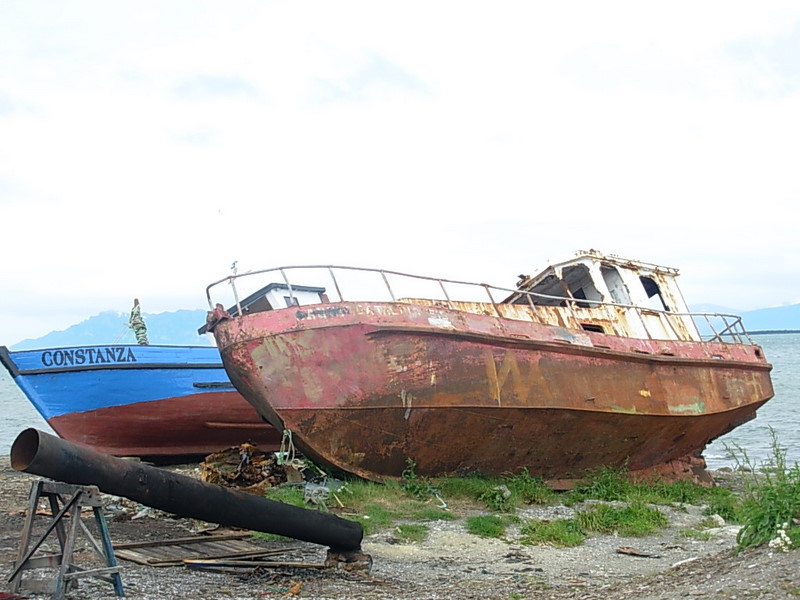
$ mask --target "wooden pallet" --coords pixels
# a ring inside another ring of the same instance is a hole
[[[186,560],[232,559],[257,558],[282,554],[291,550],[286,548],[272,549],[265,549],[244,539],[251,536],[247,533],[235,533],[237,534],[207,535],[194,537],[114,545],[116,557],[140,564],[157,567],[183,566]]]

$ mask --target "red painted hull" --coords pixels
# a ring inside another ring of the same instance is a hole
[[[98,409],[77,413],[70,413],[50,418],[47,422],[62,438],[97,451],[118,456],[160,457],[210,454],[235,443],[251,442],[266,452],[279,450],[281,434],[260,418],[257,412],[235,391],[199,393],[186,396]]]
[[[277,428],[292,430],[297,446],[312,459],[375,480],[399,476],[410,458],[421,475],[443,475],[473,472],[496,474],[524,469],[547,479],[574,479],[601,465],[647,472],[700,453],[709,442],[755,416],[756,409],[773,396],[769,365],[756,345],[634,339],[460,312],[443,308],[400,303],[342,303],[248,314],[219,322],[213,330],[227,371],[239,391]]]

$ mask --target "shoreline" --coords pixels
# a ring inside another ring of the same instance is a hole
[[[763,549],[733,555],[737,526],[725,523],[709,531],[709,539],[691,539],[682,533],[704,518],[701,507],[658,507],[669,517],[669,527],[644,539],[607,535],[591,537],[582,546],[564,549],[520,544],[511,530],[504,540],[480,537],[467,533],[463,520],[426,522],[430,529],[426,540],[403,544],[391,530],[367,536],[361,548],[374,559],[370,576],[323,569],[279,568],[222,573],[192,570],[184,567],[153,567],[120,560],[123,585],[129,599],[171,598],[196,599],[281,597],[295,586],[301,598],[342,600],[359,596],[386,600],[447,598],[457,600],[525,598],[622,600],[630,598],[658,600],[697,596],[721,600],[746,591],[748,598],[796,598],[800,591],[800,575],[796,568],[798,553],[772,553]],[[174,539],[198,535],[210,525],[171,516],[117,497],[103,495],[112,544]],[[6,581],[11,572],[16,555],[31,483],[39,477],[11,469],[8,456],[0,456],[0,576]],[[287,550],[275,560],[294,563],[318,564],[324,561],[327,548],[303,542],[248,540],[259,547]],[[83,578],[77,590],[66,596],[75,600],[114,597],[109,584]],[[572,509],[562,505],[527,507],[517,512],[521,518],[560,519]],[[165,467],[189,475],[197,475],[195,463]],[[81,559],[91,558],[91,553],[81,552]],[[619,552],[626,548],[637,553]]]

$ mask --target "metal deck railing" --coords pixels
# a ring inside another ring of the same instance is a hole
[[[246,296],[243,289],[251,289],[251,294],[264,286],[253,288],[252,281],[264,281],[270,274],[279,275],[286,288],[291,302],[296,304],[295,289],[309,285],[324,286],[320,276],[329,280],[336,295],[332,302],[359,301],[386,301],[397,302],[402,298],[421,298],[443,302],[456,311],[455,302],[478,302],[490,305],[497,318],[508,319],[499,306],[507,303],[497,297],[525,297],[534,322],[548,323],[541,318],[540,311],[555,304],[565,309],[579,328],[580,324],[579,312],[589,307],[602,309],[609,323],[618,322],[617,312],[624,309],[627,319],[637,318],[649,339],[665,339],[653,336],[653,329],[647,316],[658,315],[661,323],[672,329],[676,339],[682,339],[677,329],[685,328],[687,318],[696,330],[697,335],[705,340],[742,344],[755,344],[747,333],[740,316],[721,313],[679,313],[639,306],[548,295],[488,284],[416,275],[389,270],[335,265],[294,265],[232,274],[208,285],[205,291],[209,305],[213,309],[217,302],[229,306],[235,306],[238,314],[242,314],[241,298]],[[212,299],[212,289],[227,283],[233,298],[225,302]],[[365,274],[373,279],[368,286],[353,277]],[[461,291],[462,297],[453,296],[455,288]],[[374,280],[379,282],[380,286],[374,286]],[[684,320],[682,324],[675,319]]]

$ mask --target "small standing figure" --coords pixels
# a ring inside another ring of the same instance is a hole
[[[141,309],[138,299],[134,299],[134,304],[129,321],[129,326],[134,332],[138,344],[143,345],[149,345],[147,334],[146,326],[141,315]]]

